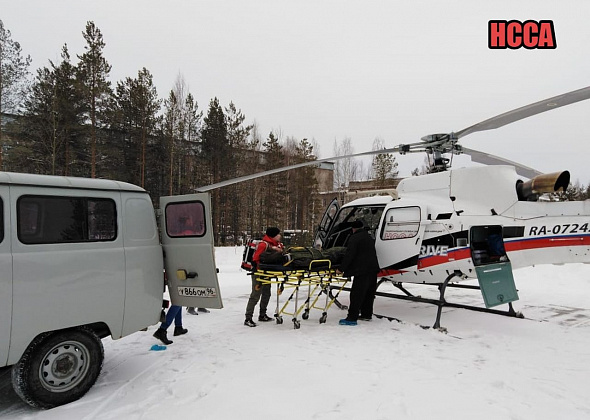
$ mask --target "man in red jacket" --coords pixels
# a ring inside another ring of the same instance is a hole
[[[247,305],[244,324],[245,326],[256,327],[256,324],[253,320],[254,308],[260,299],[260,304],[258,321],[267,322],[273,320],[266,313],[271,294],[271,285],[258,282],[254,273],[252,273],[252,291]],[[260,263],[260,257],[263,252],[269,251],[273,251],[282,253],[284,249],[284,245],[280,242],[281,238],[279,227],[269,227],[263,239],[259,242],[252,259],[253,258],[254,272]]]

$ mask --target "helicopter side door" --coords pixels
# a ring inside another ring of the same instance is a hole
[[[327,236],[334,223],[337,214],[340,207],[337,198],[334,198],[328,206],[321,219],[314,241],[314,246],[319,247],[324,247]]]
[[[380,228],[376,236],[376,249],[380,265],[382,269],[406,270],[416,270],[425,229],[425,225],[430,222],[426,219],[426,209],[422,206],[418,204],[407,202],[396,201],[389,204],[385,209]]]
[[[213,232],[211,220],[211,202],[209,193],[196,194],[165,197],[160,197],[160,208],[162,212],[160,219],[161,234],[165,257],[165,268],[167,276],[169,293],[172,304],[176,305],[219,309],[223,307],[217,275],[217,271],[214,258]]]

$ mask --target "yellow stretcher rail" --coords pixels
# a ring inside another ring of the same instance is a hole
[[[307,269],[296,268],[288,266],[266,266],[262,265],[254,273],[256,280],[263,284],[275,284],[277,304],[274,316],[277,324],[283,324],[283,315],[291,316],[295,330],[300,328],[299,314],[306,321],[309,317],[311,309],[321,310],[322,314],[319,319],[320,324],[325,323],[327,319],[327,312],[349,280],[348,278],[336,274],[336,270],[332,266],[330,260],[312,260]],[[281,297],[286,289],[292,291],[286,300],[281,304]],[[304,296],[303,302],[300,306],[300,293]],[[333,294],[332,290],[336,290],[336,295]],[[320,298],[325,294],[325,299]]]

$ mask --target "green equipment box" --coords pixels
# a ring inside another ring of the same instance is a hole
[[[486,307],[488,308],[515,301],[519,299],[514,280],[510,261],[479,266],[475,267],[481,291]]]

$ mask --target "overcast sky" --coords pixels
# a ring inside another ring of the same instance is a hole
[[[201,108],[206,110],[210,99],[217,96],[225,107],[232,101],[245,113],[248,122],[256,121],[265,138],[272,129],[284,136],[313,139],[318,143],[320,158],[333,156],[333,143],[351,137],[355,152],[370,150],[374,139],[379,136],[388,147],[417,141],[426,134],[460,130],[505,111],[590,85],[590,1],[514,0],[489,1],[383,0],[344,1],[220,0],[203,1],[107,0],[0,0],[0,19],[33,60],[33,69],[47,65],[49,59],[57,61],[63,44],[67,43],[73,58],[84,51],[83,31],[88,20],[93,20],[106,41],[105,56],[112,66],[111,77],[113,84],[127,77],[135,77],[144,66],[152,73],[161,98],[166,97],[178,75],[182,75]],[[590,166],[588,162],[590,134],[590,100],[526,119],[497,130],[473,134],[461,139],[464,146],[492,153],[546,172],[570,169],[573,179],[590,184]],[[488,20],[553,20],[558,48],[553,50],[488,50]],[[400,156],[402,172],[408,172],[416,163]]]

